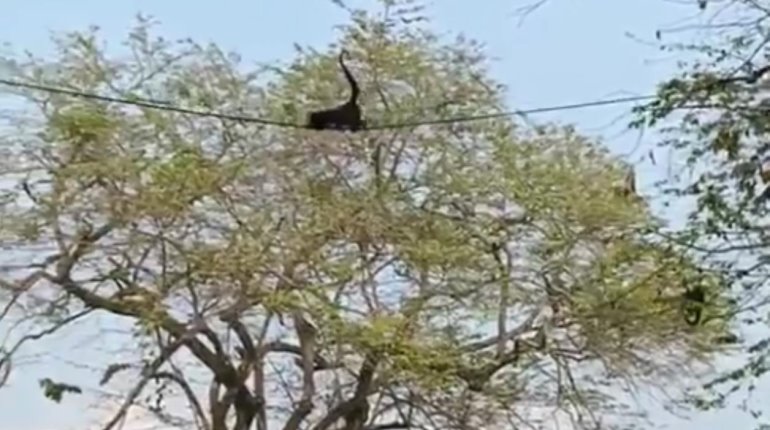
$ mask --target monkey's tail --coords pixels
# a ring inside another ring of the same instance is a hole
[[[349,103],[355,103],[359,95],[359,87],[355,79],[352,74],[347,67],[344,62],[344,56],[348,53],[344,49],[339,56],[339,63],[351,88],[351,93]]]

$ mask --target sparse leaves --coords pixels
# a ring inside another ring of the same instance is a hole
[[[737,1],[730,3],[724,11],[714,12],[708,21],[718,40],[707,38],[705,42],[694,45],[672,45],[667,48],[697,54],[692,62],[684,63],[682,76],[671,79],[660,86],[657,99],[637,111],[639,116],[633,125],[657,125],[665,132],[665,139],[660,143],[675,150],[674,154],[686,160],[688,172],[677,172],[670,182],[668,193],[675,197],[696,197],[686,230],[680,234],[679,243],[691,249],[708,261],[732,289],[734,305],[729,306],[734,313],[762,313],[767,304],[768,238],[765,233],[768,210],[768,193],[761,168],[770,148],[767,144],[768,133],[767,76],[768,71],[767,28],[768,9],[761,2]],[[726,406],[728,397],[744,388],[752,392],[755,379],[765,372],[762,364],[767,358],[767,352],[749,346],[746,363],[715,377],[691,400],[698,408],[707,409]],[[756,321],[751,315],[741,319],[751,325]],[[699,8],[707,11],[707,1],[698,1]]]
[[[652,217],[643,200],[613,192],[627,168],[570,128],[545,127],[529,133],[507,119],[349,134],[273,128],[65,98],[40,104],[30,95],[43,124],[30,141],[19,141],[30,156],[18,160],[42,173],[33,210],[8,204],[4,210],[20,219],[32,217],[42,226],[34,237],[9,229],[20,250],[48,247],[55,257],[41,266],[53,295],[72,298],[73,304],[125,316],[138,348],[151,350],[155,369],[130,382],[128,399],[138,399],[149,378],[163,372],[180,387],[208,388],[208,402],[199,402],[193,389],[182,388],[193,409],[209,408],[195,418],[217,430],[229,428],[232,411],[243,429],[256,422],[284,420],[289,428],[335,421],[358,422],[364,409],[371,425],[386,422],[394,409],[402,410],[408,426],[464,429],[477,422],[521,423],[522,397],[537,398],[542,406],[587,417],[599,408],[613,414],[614,401],[594,376],[567,381],[549,376],[595,368],[622,372],[627,377],[671,374],[693,358],[707,362],[714,351],[703,339],[725,333],[725,324],[713,323],[685,331],[677,299],[693,276],[696,263],[651,237],[660,223]],[[274,120],[299,121],[306,111],[333,103],[346,91],[335,62],[337,47],[321,53],[305,50],[265,88],[256,86],[253,73],[241,71],[236,58],[211,47],[155,40],[141,27],[128,41],[140,58],[130,63],[109,62],[96,48],[98,39],[74,38],[62,43],[60,82],[87,88],[103,86],[105,78],[117,92],[128,81],[137,97],[157,91],[174,96],[173,104],[260,112]],[[461,38],[448,45],[411,23],[421,14],[417,2],[387,2],[389,22],[357,12],[340,41],[353,55],[352,65],[364,91],[364,110],[372,123],[408,122],[416,118],[482,114],[499,111],[503,98],[485,72],[483,54],[476,43]],[[168,360],[171,342],[186,352],[195,379]],[[717,280],[705,276],[713,311],[725,310]],[[106,368],[102,382],[129,366],[123,359]],[[26,76],[37,76],[38,64],[26,65]],[[83,51],[100,61],[77,61]],[[164,395],[163,414],[171,413]],[[300,343],[294,333],[305,329]]]
[[[77,386],[64,383],[59,383],[55,382],[49,378],[44,378],[39,381],[40,387],[44,389],[44,396],[57,403],[61,402],[64,395],[68,393],[75,394],[82,394],[81,388]]]

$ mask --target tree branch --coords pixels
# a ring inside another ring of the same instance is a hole
[[[103,430],[111,430],[126,414],[128,410],[133,404],[135,400],[141,393],[148,382],[158,370],[170,357],[177,350],[183,345],[186,336],[195,334],[191,331],[184,336],[179,337],[173,342],[162,349],[161,354],[150,363],[144,366],[141,373],[141,378],[130,392],[117,412],[113,417],[103,428]]]
[[[407,429],[411,427],[411,425],[403,422],[398,421],[394,422],[369,426],[364,429],[366,430],[390,430]]]
[[[307,321],[300,311],[296,310],[293,313],[294,325],[299,340],[303,375],[302,394],[300,400],[284,426],[284,430],[298,430],[302,422],[313,409],[312,397],[315,393],[314,374],[314,368],[316,352],[316,343],[317,329],[313,324]]]
[[[358,430],[362,429],[368,418],[369,406],[367,400],[372,384],[377,365],[377,358],[372,354],[368,354],[364,359],[359,371],[358,378],[358,382],[353,396],[349,399],[339,404],[330,410],[327,414],[312,430],[327,430],[341,418],[345,420],[344,430]]]
[[[265,344],[261,349],[259,353],[262,354],[266,354],[272,352],[287,353],[294,354],[298,356],[302,356],[302,350],[299,346],[279,341],[274,341]],[[326,370],[342,366],[337,364],[331,363],[317,351],[316,350],[314,360],[314,370]],[[301,358],[297,363],[301,368],[302,366]]]
[[[176,383],[180,386],[188,400],[189,403],[200,423],[203,430],[210,430],[211,426],[206,417],[204,411],[193,390],[184,378],[172,372],[160,371],[161,372],[156,372],[149,377],[153,378],[168,379]]]

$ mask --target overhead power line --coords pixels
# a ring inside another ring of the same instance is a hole
[[[0,84],[16,88],[21,88],[74,97],[135,106],[203,117],[208,117],[247,123],[253,123],[288,128],[307,128],[306,125],[256,117],[221,113],[215,111],[190,109],[172,105],[168,103],[136,99],[118,98],[62,88],[4,79],[0,79]],[[457,123],[549,112],[582,109],[592,107],[629,103],[653,99],[654,95],[645,95],[641,96],[631,96],[569,104],[519,110],[515,110],[482,115],[462,116],[438,119],[368,126],[364,130],[378,130],[408,128],[420,126]]]
[[[391,124],[368,127],[369,130],[403,128],[414,127],[422,125],[429,125],[444,124],[466,122],[497,118],[559,111],[574,110],[607,105],[622,104],[653,99],[656,96],[648,95],[642,96],[630,96],[617,98],[551,106],[519,110],[514,110],[482,115],[467,116],[439,119]]]
[[[209,117],[241,122],[246,122],[283,127],[304,127],[304,126],[292,123],[264,119],[253,117],[229,114],[225,114],[212,111],[205,111],[185,108],[171,105],[172,104],[137,99],[133,100],[124,98],[113,97],[49,86],[4,79],[0,79],[0,84],[12,87],[30,89],[55,94],[65,95],[73,97],[148,108],[150,109],[167,111],[204,117]]]

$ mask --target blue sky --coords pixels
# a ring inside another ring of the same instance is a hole
[[[585,0],[575,1],[551,0],[520,24],[514,12],[525,3],[521,0],[488,1],[440,0],[429,6],[433,29],[450,36],[460,31],[485,43],[492,62],[492,75],[508,86],[510,107],[519,109],[584,101],[626,94],[646,94],[652,92],[656,83],[676,71],[674,57],[626,36],[628,32],[650,41],[656,29],[697,13],[696,6],[660,0]],[[162,23],[155,30],[170,38],[191,37],[200,42],[215,42],[225,49],[239,52],[246,63],[289,60],[294,43],[322,47],[337,37],[332,25],[346,21],[346,13],[325,0],[221,0],[214,2],[55,0],[5,0],[0,18],[0,42],[10,42],[18,50],[27,49],[42,57],[51,52],[50,31],[82,30],[91,25],[98,25],[111,45],[116,47],[131,27],[138,12],[152,15]],[[63,362],[45,367],[30,365],[18,368],[11,386],[0,391],[0,427],[11,430],[22,429],[39,430],[65,428],[82,422],[80,406],[68,401],[59,406],[44,400],[36,380],[44,376],[74,378],[81,376],[95,377],[86,370],[74,368]],[[627,118],[613,125],[607,125],[628,111],[630,104],[539,115],[531,119],[573,123],[586,134],[604,136],[608,145],[617,153],[627,153],[637,145],[638,134],[632,132],[622,133]],[[689,423],[675,421],[662,415],[655,415],[679,429],[729,426],[748,428],[752,421],[740,412],[724,411],[717,414],[706,414]],[[84,343],[87,336],[80,327],[42,345],[37,348],[59,351],[59,357],[72,359],[85,346],[68,335],[77,333]],[[661,171],[661,165],[656,170],[643,166],[638,173],[642,185],[651,183]],[[653,134],[646,134],[633,160],[651,147]],[[370,1],[350,1],[353,7],[370,5]]]

